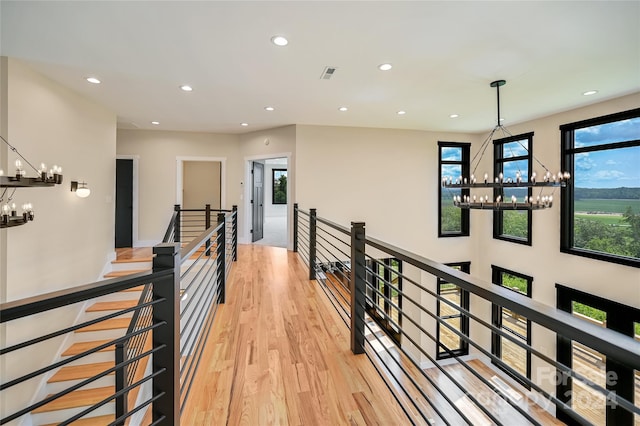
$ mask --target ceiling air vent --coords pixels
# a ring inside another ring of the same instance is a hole
[[[336,67],[327,66],[323,71],[320,78],[326,80],[332,79],[331,78],[337,69]]]

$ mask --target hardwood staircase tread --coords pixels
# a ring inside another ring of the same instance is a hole
[[[126,309],[131,308],[137,305],[138,300],[124,300],[120,301],[99,302],[95,303],[85,310],[87,312],[112,311],[117,311]]]
[[[74,422],[70,423],[70,426],[103,426],[112,423],[115,419],[115,415],[106,415],[102,416],[85,418],[80,419]],[[51,423],[42,426],[54,426],[58,425],[58,423]]]
[[[103,372],[115,366],[114,360],[109,362],[105,362],[86,364],[69,366],[65,366],[59,369],[47,382],[52,383],[72,380],[85,379]],[[113,372],[109,374],[115,374]]]
[[[110,330],[117,329],[128,329],[131,319],[127,317],[125,318],[114,318],[102,321],[98,323],[87,326],[80,329],[76,330],[76,333],[96,331]]]
[[[152,269],[134,269],[136,270],[131,270],[113,271],[108,273],[103,276],[106,278],[110,278],[121,277],[137,273],[150,271]]]
[[[79,407],[90,406],[99,402],[111,395],[115,394],[115,387],[111,386],[106,387],[76,390],[32,411],[32,413],[42,413],[59,410]]]
[[[133,263],[152,262],[153,260],[153,255],[149,255],[151,256],[133,258],[123,259],[118,259],[111,261],[111,264],[120,264]]]
[[[112,340],[96,340],[94,341],[78,342],[73,344],[62,353],[62,356],[72,356],[77,355],[91,349],[107,343]],[[97,351],[100,352],[105,352],[112,351],[116,348],[112,345]]]
[[[139,292],[143,291],[144,287],[144,285],[140,285],[142,286],[133,287],[128,289],[122,290],[122,292]]]

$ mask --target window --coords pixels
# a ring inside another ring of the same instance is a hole
[[[287,204],[287,169],[272,169],[272,204]]]
[[[468,343],[455,333],[445,326],[437,322],[436,329],[436,338],[438,342],[437,353],[437,359],[449,358],[453,356],[460,356],[468,354]],[[437,300],[437,316],[442,319],[465,336],[469,336],[469,317],[463,314],[455,308],[445,303]],[[437,293],[449,301],[463,309],[469,310],[469,293],[455,285],[438,278],[438,282]],[[447,265],[462,272],[469,273],[470,269],[470,262],[461,262]],[[443,348],[440,344],[447,346]]]
[[[504,338],[493,331],[492,336],[492,353],[515,371],[527,378],[531,379],[531,354],[525,349],[508,339]],[[493,325],[527,345],[531,345],[531,322],[525,317],[510,310],[493,304],[492,321]],[[528,276],[492,265],[492,280],[494,284],[499,285],[531,298],[533,278]],[[530,388],[522,379],[504,370],[524,386]],[[498,364],[499,368],[505,369]]]
[[[505,180],[509,178],[516,180],[516,175],[519,171],[523,182],[527,182],[531,174],[533,132],[500,139],[494,141],[494,177],[502,173]],[[494,211],[494,222],[493,233],[494,238],[523,244],[531,245],[531,228],[532,220],[531,211],[513,210]],[[494,189],[494,200],[499,196],[504,200],[509,200],[515,195],[518,200],[524,200],[525,195],[529,198],[532,194],[532,188],[514,188]]]
[[[624,112],[560,126],[562,146],[562,169],[570,172],[572,176],[567,187],[563,189],[561,203],[561,251],[573,254],[638,267],[640,266],[640,166],[640,108]]]
[[[367,285],[367,311],[372,319],[398,344],[400,344],[401,338],[400,328],[402,319],[399,309],[401,309],[402,303],[402,299],[399,290],[402,291],[402,279],[400,275],[402,271],[402,262],[394,258],[387,258],[367,261],[367,267],[372,270],[367,272],[367,280],[372,288]]]
[[[573,341],[558,334],[556,360],[599,385],[636,404],[640,401],[640,389],[637,384],[639,379],[637,371],[630,367],[610,358],[586,345]],[[556,284],[558,309],[568,312],[586,322],[614,330],[627,336],[631,339],[637,338],[640,333],[640,309],[606,299],[561,285]],[[601,393],[596,391],[588,385],[558,372],[557,376],[563,379],[556,381],[556,394],[560,400],[566,403],[581,415],[594,424],[622,426],[638,425],[639,418],[623,408],[612,406]],[[558,406],[557,418],[571,425],[573,418]]]
[[[439,185],[438,224],[438,237],[444,237],[469,236],[469,211],[454,206],[452,200],[454,196],[462,196],[469,195],[469,189],[449,189],[443,190],[442,185]],[[470,162],[469,158],[470,154],[470,143],[446,142],[438,142],[439,156],[439,177],[438,182],[442,182],[443,178],[449,176],[454,180],[460,176],[469,176]]]

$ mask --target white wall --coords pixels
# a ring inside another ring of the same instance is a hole
[[[63,167],[64,182],[52,188],[38,188],[18,189],[14,199],[17,205],[30,201],[34,206],[36,219],[28,224],[1,231],[2,245],[7,249],[0,252],[2,267],[2,301],[19,299],[95,281],[113,250],[114,228],[115,149],[116,121],[115,114],[34,72],[21,61],[3,58],[7,67],[2,76],[3,99],[6,95],[6,110],[1,111],[7,124],[3,134],[36,168],[43,161],[49,166],[56,164]],[[7,324],[5,337],[7,345],[71,325],[80,309],[78,305]],[[25,350],[18,351],[6,357],[2,373],[4,382],[52,362],[61,343],[61,339],[53,339]],[[5,414],[13,410],[14,404],[23,405],[30,400],[38,386],[40,377],[3,393],[2,409]],[[80,199],[70,192],[70,180],[85,180],[92,191],[90,198]],[[15,155],[11,152],[1,166],[6,172],[14,162]],[[28,170],[28,176],[35,176],[35,171]]]
[[[240,188],[237,183],[241,180],[241,163],[238,136],[234,135],[207,133],[130,130],[117,130],[117,154],[122,155],[139,155],[139,239],[143,245],[152,245],[162,240],[176,201],[176,170],[178,157],[187,157],[195,161],[197,157],[217,157],[226,159],[226,175],[223,179],[226,183],[226,199],[222,201],[225,208],[240,204]]]

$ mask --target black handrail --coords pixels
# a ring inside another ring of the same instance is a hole
[[[633,370],[640,370],[640,343],[626,335],[585,322],[568,313],[543,304],[505,288],[482,281],[460,271],[438,263],[366,235],[363,223],[353,223],[349,232],[351,242],[343,241],[347,228],[317,216],[315,208],[304,213],[296,204],[294,208],[294,222],[297,226],[294,232],[294,250],[308,263],[311,280],[316,278],[345,323],[351,330],[352,351],[356,354],[364,352],[373,362],[372,353],[379,358],[382,369],[373,363],[411,421],[413,414],[404,405],[408,400],[425,420],[430,420],[422,414],[421,404],[430,403],[412,369],[405,366],[407,361],[421,372],[422,368],[413,356],[398,344],[391,351],[371,327],[371,322],[376,320],[370,310],[372,306],[381,317],[380,329],[392,337],[397,333],[401,335],[445,377],[449,379],[475,406],[496,423],[504,422],[505,418],[496,416],[441,366],[436,357],[423,348],[421,340],[407,332],[400,321],[406,318],[411,329],[442,347],[460,365],[513,409],[530,422],[538,424],[539,420],[504,393],[501,388],[486,378],[465,360],[451,350],[422,323],[421,316],[427,314],[430,320],[443,327],[520,381],[574,420],[582,424],[589,424],[572,406],[527,377],[485,347],[486,343],[477,342],[450,324],[413,293],[408,293],[378,272],[378,264],[390,271],[390,266],[381,263],[368,252],[371,248],[378,256],[395,258],[404,265],[410,265],[460,289],[525,317],[533,323],[556,333],[559,338],[580,342],[605,355],[607,359]],[[460,312],[460,317],[471,318],[497,336],[501,336],[547,364],[558,374],[578,380],[629,415],[640,414],[640,408],[627,393],[623,396],[594,382],[584,375],[542,353],[529,343],[521,342],[498,327],[415,281],[401,271],[393,270],[396,275],[412,285],[422,295],[426,294]],[[350,288],[346,288],[334,269],[338,265],[350,272]],[[393,293],[399,299],[419,310],[418,318],[413,310],[406,310],[389,295]],[[446,392],[423,373],[421,377],[435,387],[436,392]],[[400,370],[385,368],[389,361],[395,362]],[[385,356],[381,357],[378,349],[371,344],[375,339]],[[332,243],[333,239],[347,247],[344,251]],[[399,388],[407,395],[404,403],[398,395]],[[435,407],[431,406],[446,423],[450,423]],[[377,307],[384,300],[385,310],[378,312]],[[424,400],[417,404],[416,394],[420,394]],[[345,288],[350,295],[350,302],[343,294]],[[458,411],[461,421],[466,419],[465,414]],[[309,226],[300,226],[303,217]],[[317,230],[322,230],[326,237],[318,234]],[[400,360],[399,356],[406,356],[406,362]],[[327,225],[330,229],[324,229],[319,225]],[[380,284],[385,286],[384,292],[379,288]],[[371,351],[363,349],[366,343]],[[395,319],[390,311],[397,312]],[[369,267],[367,261],[376,266]]]
[[[608,356],[630,365],[640,365],[640,343],[618,332],[583,321],[569,314],[503,287],[494,285],[476,278],[470,275],[371,237],[366,237],[366,243],[400,260],[439,277],[485,299],[521,314],[527,318],[572,340],[578,341]]]
[[[125,290],[145,284],[155,279],[165,277],[172,274],[171,270],[163,271],[149,271],[141,272],[125,276],[78,286],[65,289],[40,295],[0,304],[0,312],[2,312],[2,316],[0,316],[0,323],[6,322],[33,315],[50,310],[75,303],[84,301],[117,292]]]

